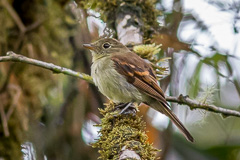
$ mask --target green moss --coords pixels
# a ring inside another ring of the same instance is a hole
[[[109,27],[115,29],[115,21],[117,16],[116,16],[119,12],[130,13],[134,13],[135,16],[141,20],[141,22],[140,26],[144,36],[143,36],[145,40],[149,38],[155,29],[159,26],[157,22],[157,16],[161,14],[162,13],[155,8],[156,0],[143,0],[145,1],[139,0],[88,0],[78,0],[79,4],[85,8],[88,9],[92,9],[100,13],[101,15],[101,19],[107,23]],[[130,23],[132,25],[140,25],[134,21],[129,21],[127,25]]]
[[[133,47],[133,51],[139,55],[143,58],[148,59],[151,61],[156,61],[156,57],[153,56],[160,52],[161,48],[160,49],[161,45],[149,44],[145,45],[138,45]]]
[[[99,149],[100,159],[119,159],[119,157],[121,150],[125,145],[129,149],[136,151],[137,155],[138,153],[142,159],[155,159],[157,150],[150,144],[149,144],[147,140],[148,138],[145,132],[146,127],[145,123],[142,118],[136,115],[129,114],[125,115],[119,115],[115,108],[114,104],[111,102],[107,104],[105,109],[100,109],[100,113],[104,116],[102,119],[102,123],[99,125],[101,128],[99,140],[91,146]]]

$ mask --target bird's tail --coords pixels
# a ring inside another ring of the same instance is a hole
[[[194,138],[192,136],[189,132],[180,121],[175,114],[171,111],[167,105],[167,104],[159,102],[158,103],[154,103],[151,107],[152,107],[158,111],[164,114],[170,118],[173,123],[177,126],[180,131],[181,131],[188,141],[193,142],[194,142]]]

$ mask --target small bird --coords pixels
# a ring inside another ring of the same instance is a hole
[[[157,82],[156,77],[152,68],[147,62],[136,54],[132,52],[124,45],[117,40],[112,38],[103,38],[91,44],[84,44],[83,46],[91,51],[92,55],[91,75],[95,84],[99,88],[100,92],[117,104],[135,102],[140,103],[142,102],[150,106],[156,110],[168,116],[184,135],[186,139],[192,142],[195,140],[188,131],[176,116],[170,109],[163,92]]]

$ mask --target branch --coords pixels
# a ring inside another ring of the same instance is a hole
[[[1,102],[0,105],[0,112],[2,124],[4,135],[5,137],[9,137],[10,136],[10,132],[9,131],[7,118],[5,113],[3,104]]]
[[[143,40],[143,38],[141,34],[140,33],[140,26],[139,28],[135,26],[131,25],[127,27],[126,27],[129,20],[133,19],[137,21],[138,21],[138,19],[134,19],[134,17],[128,14],[125,15],[125,14],[121,16],[120,14],[117,16],[121,17],[125,17],[123,18],[117,18],[116,23],[117,21],[116,29],[117,27],[117,32],[119,41],[125,45],[129,44],[127,43],[141,44]]]
[[[15,52],[10,51],[8,53],[7,51],[7,56],[4,56],[0,57],[0,62],[6,62],[10,61],[15,62],[20,62],[29,64],[33,65],[50,70],[54,72],[55,73],[61,73],[67,75],[68,75],[79,78],[85,80],[90,83],[94,84],[91,76],[88,75],[83,73],[77,72],[74,71],[66,68],[55,65],[51,63],[48,63],[41,61],[33,59],[20,55],[13,53]],[[201,103],[191,99],[187,96],[180,95],[179,97],[174,97],[168,96],[166,97],[167,101],[176,103],[181,104],[187,105],[192,109],[201,109],[213,112],[222,114],[225,116],[231,116],[240,117],[240,111],[239,111],[218,107],[214,105],[204,104]]]
[[[141,44],[143,40],[143,37],[140,31],[141,29],[141,25],[139,24],[142,24],[141,19],[137,16],[137,12],[135,8],[135,6],[130,8],[127,8],[130,7],[126,4],[120,6],[116,15],[115,28],[116,28],[119,41],[125,45],[130,44]],[[134,22],[134,24],[129,24],[129,22]],[[128,7],[126,7],[127,5]],[[139,25],[136,25],[137,24]]]
[[[4,56],[0,57],[0,62],[6,62],[10,61],[15,62],[20,62],[29,64],[33,65],[50,70],[54,72],[55,73],[60,73],[71,76],[79,78],[87,81],[88,82],[93,84],[93,82],[92,77],[86,74],[78,72],[73,71],[73,70],[58,66],[51,63],[48,63],[41,61],[33,59],[20,55],[17,54],[11,51],[9,51],[8,53],[7,51],[7,56]]]
[[[181,105],[187,105],[192,109],[201,109],[213,112],[222,114],[224,117],[231,116],[240,117],[240,112],[235,110],[222,108],[211,104],[204,104],[191,99],[187,96],[182,96],[184,95],[180,94],[179,97],[175,97],[169,96],[166,97],[167,101],[177,103]]]
[[[121,114],[123,106],[117,106],[111,101],[105,105],[104,109],[99,109],[100,113],[103,117],[100,124],[96,126],[101,127],[101,129],[99,132],[99,136],[98,140],[94,143],[92,145],[93,148],[98,148],[100,155],[99,159],[130,160],[143,160],[150,159],[148,160],[156,159],[156,155],[160,150],[154,148],[152,144],[149,143],[146,133],[145,128],[146,130],[146,124],[141,116],[137,115],[137,108],[133,105],[126,110]]]
[[[134,151],[126,148],[126,146],[124,146],[121,151],[120,157],[119,160],[132,159],[141,160],[140,156]]]
[[[23,33],[26,31],[26,28],[21,19],[17,13],[14,9],[9,3],[8,0],[2,0],[2,3],[3,5],[11,16],[17,25],[20,31]]]

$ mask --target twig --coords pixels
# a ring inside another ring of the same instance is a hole
[[[19,29],[21,32],[22,33],[24,33],[26,30],[26,28],[21,19],[13,8],[9,3],[8,0],[2,0],[2,3],[3,5],[11,16],[17,25]]]
[[[45,20],[38,20],[32,24],[30,26],[26,27],[16,11],[14,9],[9,3],[8,0],[2,0],[2,3],[3,5],[6,9],[15,22],[19,29],[21,33],[22,34],[24,35],[25,33],[30,31],[40,26]]]
[[[224,117],[229,116],[231,116],[240,117],[240,111],[233,110],[231,109],[227,109],[215,106],[216,105],[208,104],[204,104],[191,99],[187,96],[183,96],[182,94],[178,96],[180,97],[176,97],[168,96],[166,97],[167,101],[177,103],[181,105],[187,105],[192,109],[201,109],[213,112],[222,114]]]
[[[21,88],[18,86],[14,85],[10,85],[8,86],[9,90],[13,90],[14,91],[10,92],[12,99],[13,99],[9,108],[7,112],[6,116],[7,122],[10,118],[10,117],[12,114],[15,108],[17,107],[21,93]],[[15,93],[12,93],[13,92]]]
[[[39,27],[45,20],[46,19],[38,20],[32,24],[28,26],[25,26],[25,25],[22,20],[21,18],[12,6],[13,5],[9,4],[8,0],[1,0],[3,6],[5,7],[9,14],[11,16],[13,20],[16,24],[19,29],[20,32],[17,40],[14,46],[14,49],[18,49],[20,45],[23,40],[26,33],[31,31]]]
[[[2,124],[3,130],[5,137],[9,137],[10,133],[9,132],[7,119],[4,111],[4,107],[2,103],[0,103],[0,112]]]
[[[14,69],[15,64],[11,64],[7,72],[7,75],[3,83],[3,84],[0,88],[0,93],[4,92],[6,89],[8,85],[9,81],[9,80]]]
[[[5,62],[9,61],[16,62],[20,62],[29,64],[33,65],[50,70],[54,72],[55,73],[61,73],[67,75],[68,75],[79,78],[85,80],[90,83],[94,84],[91,76],[88,75],[83,73],[78,72],[52,64],[53,63],[48,63],[33,59],[20,55],[18,55],[11,51],[9,51],[8,53],[7,51],[7,56],[4,56],[0,57],[0,62]],[[166,97],[167,101],[171,102],[175,102],[175,103],[188,105],[191,109],[202,109],[217,113],[223,114],[225,116],[231,116],[240,117],[240,111],[239,111],[228,109],[223,108],[215,106],[216,105],[203,104],[191,99],[187,96],[180,95],[179,97],[174,97],[168,96]]]
[[[45,21],[45,19],[42,19],[38,20],[34,22],[30,25],[26,27],[25,32],[26,33],[31,31],[37,28],[42,25]]]
[[[7,56],[4,56],[0,57],[0,62],[5,62],[9,61],[16,62],[20,62],[29,64],[33,65],[50,70],[54,72],[55,73],[61,73],[75,77],[85,80],[90,83],[93,83],[92,78],[92,77],[86,74],[77,72],[74,71],[66,68],[55,65],[51,63],[48,63],[41,61],[33,59],[20,55],[17,54],[11,51],[9,51],[8,53],[7,51]]]

